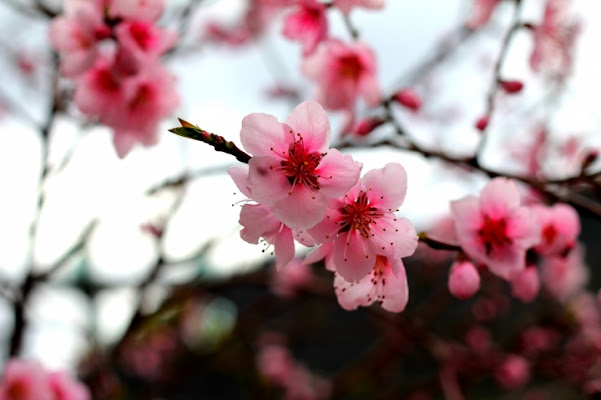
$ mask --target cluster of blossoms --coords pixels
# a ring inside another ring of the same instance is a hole
[[[359,180],[362,165],[335,149],[329,149],[330,126],[327,114],[317,102],[308,101],[297,106],[283,124],[269,114],[250,114],[242,120],[241,140],[245,149],[253,155],[248,164],[232,167],[229,172],[241,192],[257,204],[246,204],[242,207],[240,221],[244,228],[240,236],[249,243],[258,243],[261,237],[275,248],[276,266],[280,270],[294,257],[294,238],[307,246],[320,245],[306,258],[308,263],[326,257],[326,267],[336,273],[335,284],[339,302],[345,309],[352,309],[378,301],[385,309],[398,312],[404,310],[408,297],[407,283],[401,258],[411,255],[417,246],[417,236],[411,222],[394,214],[405,198],[407,183],[406,172],[400,164],[390,163],[383,168],[370,171]]]
[[[0,400],[87,400],[92,399],[88,390],[83,384],[73,379],[69,374],[61,372],[51,372],[47,371],[40,365],[36,363],[17,359],[12,359],[6,364],[0,384]]]
[[[454,221],[455,235],[462,249],[473,262],[486,268],[494,275],[511,282],[513,295],[526,302],[532,301],[538,293],[542,281],[547,291],[559,300],[564,300],[577,292],[586,281],[586,270],[582,264],[582,252],[577,243],[577,238],[580,232],[580,224],[577,212],[570,205],[559,203],[549,207],[539,203],[528,206],[522,205],[519,191],[514,181],[504,178],[495,178],[487,184],[479,197],[473,195],[451,202],[451,215]],[[449,290],[459,298],[469,298],[479,289],[480,279],[477,270],[471,261],[459,260],[452,266],[449,278]]]
[[[175,45],[177,34],[160,28],[155,24],[163,11],[163,0],[144,1],[140,0],[66,0],[63,14],[55,18],[50,27],[50,41],[60,56],[60,73],[75,82],[73,101],[82,113],[112,128],[114,132],[114,145],[119,156],[124,157],[137,142],[145,146],[155,145],[158,139],[157,125],[161,119],[171,113],[178,104],[178,97],[174,87],[174,77],[161,63],[161,56]]]

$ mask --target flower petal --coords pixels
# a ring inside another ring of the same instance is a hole
[[[354,185],[358,182],[362,166],[360,162],[354,161],[350,155],[345,155],[341,153],[336,149],[329,149],[321,161],[316,171],[320,177],[318,180],[321,190],[325,196],[330,198],[342,196]]]
[[[365,277],[374,267],[376,260],[376,256],[368,246],[364,238],[353,229],[347,233],[340,235],[334,244],[334,261],[338,273],[345,279],[350,282],[354,282],[359,281]]]
[[[371,170],[361,179],[370,200],[370,204],[376,207],[382,208],[387,211],[393,211],[403,203],[407,189],[407,175],[403,166],[397,163],[387,163],[384,168]]]
[[[286,153],[288,153],[288,146],[290,141],[285,139],[289,135],[287,126],[281,123],[272,115],[260,113],[252,113],[243,118],[240,136],[241,142],[244,148],[254,156],[265,156]]]
[[[310,152],[324,153],[329,149],[331,130],[328,115],[320,104],[314,101],[305,101],[297,106],[286,119],[286,123],[294,130],[294,134],[301,133],[306,149]]]
[[[284,199],[282,199],[273,206],[272,210],[278,219],[293,230],[305,230],[311,228],[324,218],[327,207],[327,201],[324,195],[318,191],[314,191],[302,185],[296,185],[287,195]],[[255,193],[253,188],[253,195]]]
[[[289,196],[291,185],[285,174],[277,170],[279,165],[276,159],[270,156],[261,156],[257,157],[253,157],[249,162],[248,186],[253,199],[260,203],[264,204],[271,207],[281,200]]]

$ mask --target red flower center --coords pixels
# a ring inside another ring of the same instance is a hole
[[[318,180],[321,176],[317,173],[317,169],[321,160],[326,155],[316,152],[309,152],[305,147],[301,134],[297,134],[299,138],[289,146],[288,158],[280,162],[280,164],[289,181],[293,185],[304,185],[309,188],[315,190],[319,190],[320,186]]]
[[[363,65],[357,56],[351,55],[346,56],[338,58],[338,69],[341,76],[350,80],[358,81],[364,69]]]
[[[480,237],[486,248],[487,255],[490,255],[493,249],[498,249],[504,247],[510,246],[512,242],[510,238],[507,235],[506,220],[502,218],[497,220],[491,218],[486,216],[483,224],[478,233],[479,233]]]
[[[542,236],[545,243],[549,245],[549,244],[553,243],[559,233],[553,224],[549,224],[544,227],[544,228],[542,232]]]
[[[26,399],[28,395],[28,387],[27,383],[21,380],[17,380],[9,384],[7,390],[8,398],[12,400],[17,400]]]
[[[357,230],[360,235],[366,238],[371,237],[370,224],[375,223],[375,220],[383,214],[375,207],[369,205],[369,200],[365,192],[361,191],[358,197],[352,203],[348,203],[338,211],[340,211],[342,215],[342,219],[340,225],[339,233],[350,231],[352,229]]]

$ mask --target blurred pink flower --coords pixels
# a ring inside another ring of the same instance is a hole
[[[509,280],[512,276],[525,268],[525,258],[526,250],[538,244],[540,237],[537,221],[528,208],[521,205],[520,194],[516,185],[512,180],[501,178],[495,178],[488,183],[482,191],[480,197],[472,196],[467,196],[462,199],[451,202],[451,214],[455,221],[455,228],[457,236],[462,248],[473,260],[486,265],[493,274]]]
[[[303,289],[311,283],[313,278],[313,273],[311,267],[305,264],[299,259],[294,259],[286,265],[286,267],[278,271],[274,271],[272,275],[271,286],[272,291],[277,295],[286,298],[293,297],[298,291]]]
[[[341,41],[332,39],[322,43],[313,54],[305,58],[302,65],[303,73],[318,84],[316,98],[326,109],[354,111],[356,101],[361,95],[369,106],[376,106],[380,101],[380,91],[376,75],[376,64],[375,57],[371,49],[365,43],[357,42],[348,45]]]
[[[495,371],[495,376],[500,385],[507,389],[516,389],[526,384],[530,378],[530,369],[528,361],[523,357],[516,355],[509,355]]]
[[[108,5],[109,15],[112,17],[119,17],[128,20],[137,20],[156,21],[163,12],[165,0],[104,0],[109,3]]]
[[[540,255],[557,255],[570,250],[575,247],[577,238],[580,233],[580,222],[578,214],[574,208],[567,204],[559,203],[550,207],[542,204],[533,205],[531,209],[538,219],[541,232],[541,242],[534,248]]]
[[[471,16],[466,23],[466,26],[470,29],[477,29],[485,25],[490,19],[494,10],[499,2],[499,0],[474,0],[474,3]]]
[[[330,126],[327,114],[318,103],[309,101],[299,104],[287,118],[284,124],[271,115],[255,113],[244,117],[240,135],[242,144],[253,156],[249,163],[248,187],[253,200],[270,208],[274,215],[284,224],[294,230],[302,230],[312,227],[325,216],[328,200],[342,195],[357,182],[362,164],[334,149],[329,149],[330,137]]]
[[[540,287],[540,281],[538,271],[536,267],[530,266],[513,276],[511,280],[512,290],[512,295],[526,303],[530,302],[535,299],[538,294]]]
[[[69,374],[62,372],[54,372],[49,375],[49,382],[50,390],[54,395],[53,400],[88,400],[92,398],[87,387],[78,381],[73,379]]]
[[[578,245],[569,252],[567,256],[558,255],[543,258],[541,265],[541,278],[543,285],[549,293],[560,301],[564,301],[581,290],[588,280],[589,271],[584,264],[584,255],[581,246]]]
[[[320,42],[327,38],[328,30],[328,23],[325,5],[315,0],[300,0],[295,11],[288,15],[284,23],[284,35],[290,39],[302,42],[303,46],[303,54],[307,55],[312,53]]]

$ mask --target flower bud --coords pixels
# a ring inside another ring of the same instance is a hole
[[[448,287],[451,294],[456,297],[463,300],[471,297],[479,290],[480,284],[480,277],[474,265],[469,261],[456,261],[451,268],[448,281]]]
[[[386,122],[386,120],[379,117],[369,117],[371,118],[366,118],[358,122],[354,127],[352,132],[359,136],[365,136],[372,132],[375,129]]]
[[[513,296],[527,303],[532,301],[538,294],[540,287],[540,279],[536,267],[527,267],[527,268],[515,275],[511,281]]]
[[[411,88],[407,88],[400,91],[393,96],[393,100],[397,102],[403,106],[415,112],[419,110],[421,106],[421,100],[416,92]]]
[[[503,80],[500,80],[499,83],[502,88],[506,93],[511,94],[517,93],[521,91],[522,90],[524,85],[521,81],[515,80],[511,80],[507,81]]]
[[[475,126],[479,131],[483,131],[487,128],[489,121],[489,116],[487,115],[481,117],[476,121]]]

